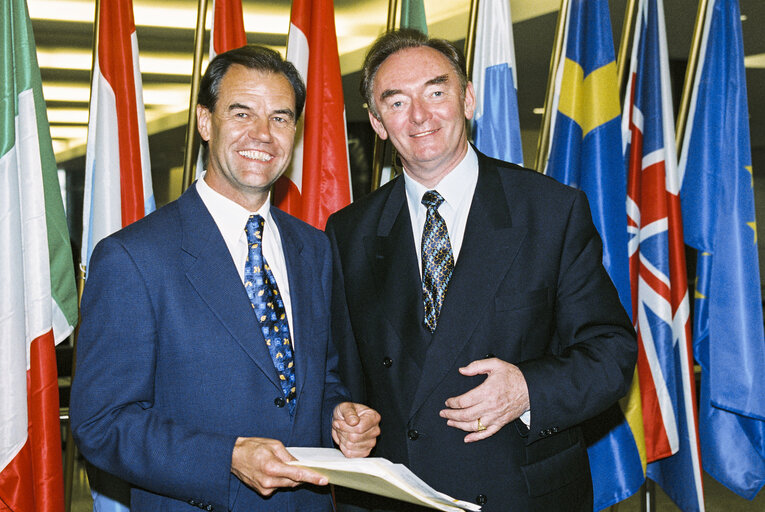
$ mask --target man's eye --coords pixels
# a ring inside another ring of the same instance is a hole
[[[442,91],[434,91],[433,94],[433,96],[438,97],[440,97],[444,95],[444,92]]]
[[[243,112],[236,112],[234,115],[234,117],[244,119],[248,117],[247,113]]]
[[[403,104],[404,103],[400,101],[396,101],[392,103],[392,107],[397,108],[401,107]]]

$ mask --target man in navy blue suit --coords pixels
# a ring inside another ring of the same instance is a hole
[[[475,98],[461,53],[449,42],[404,30],[386,33],[372,45],[362,69],[361,92],[368,105],[370,123],[381,139],[390,139],[402,161],[403,175],[333,215],[327,225],[334,261],[333,338],[338,345],[341,372],[354,397],[380,411],[383,420],[375,454],[407,465],[431,486],[454,497],[480,503],[485,511],[592,511],[592,487],[581,423],[609,408],[628,391],[636,359],[637,346],[631,324],[602,265],[602,247],[583,194],[531,170],[489,158],[469,145],[465,121],[473,116]],[[355,503],[378,509],[411,510],[408,505],[358,494]]]
[[[199,131],[209,153],[206,175],[176,201],[100,242],[94,251],[82,302],[82,322],[78,338],[77,373],[72,389],[71,418],[74,437],[82,453],[92,464],[131,483],[131,508],[135,511],[231,510],[328,511],[332,507],[325,476],[291,465],[287,446],[338,446],[349,457],[366,456],[375,445],[380,417],[373,409],[352,402],[336,371],[337,355],[330,338],[331,251],[325,234],[269,205],[269,190],[290,162],[296,125],[305,101],[305,88],[295,68],[270,49],[246,46],[220,55],[211,62],[201,84],[197,110]],[[261,269],[267,277],[265,291],[272,296],[266,307],[248,288]],[[262,306],[275,316],[272,324],[252,311]],[[270,352],[272,328],[279,332],[279,349]],[[253,247],[258,247],[258,264],[253,265]]]

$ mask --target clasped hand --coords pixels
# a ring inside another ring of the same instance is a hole
[[[527,385],[524,376],[517,366],[495,358],[474,361],[467,366],[459,369],[460,373],[466,376],[487,375],[484,382],[462,395],[446,399],[446,408],[440,411],[440,416],[447,419],[447,425],[470,433],[463,439],[467,443],[481,440],[492,436],[508,423],[516,419],[529,409],[529,398]]]

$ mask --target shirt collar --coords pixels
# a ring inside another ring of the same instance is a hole
[[[421,203],[422,195],[429,190],[437,190],[441,196],[445,199],[445,203],[456,211],[467,198],[472,197],[478,177],[478,160],[477,155],[471,145],[469,145],[465,156],[457,166],[432,188],[428,188],[416,181],[404,171],[405,188],[409,204],[418,207],[414,210],[419,212],[419,207],[425,208]]]
[[[196,181],[197,191],[217,225],[222,235],[225,240],[236,240],[243,236],[245,227],[250,215],[257,213],[262,216],[267,224],[270,219],[270,201],[266,200],[262,206],[255,212],[251,212],[232,200],[211,188],[206,182],[203,175]]]

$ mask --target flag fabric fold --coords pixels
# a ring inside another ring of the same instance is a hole
[[[428,34],[426,15],[424,4],[424,0],[402,0],[401,7],[399,27],[402,28],[415,29],[426,35]]]
[[[294,0],[292,4],[291,23],[288,37],[287,58],[297,69],[306,83],[307,91],[305,111],[298,124],[294,154],[290,168],[276,183],[273,192],[274,205],[320,229],[324,229],[328,216],[351,202],[350,174],[344,103],[334,16],[334,8],[331,0]]]
[[[551,139],[546,174],[562,182],[583,190],[588,197],[595,225],[603,242],[603,257],[604,265],[616,287],[625,310],[631,312],[631,304],[627,250],[626,171],[621,150],[620,115],[614,46],[607,0],[572,0],[568,5],[562,55],[557,67],[551,122]],[[630,392],[621,405],[608,412],[608,418],[600,417],[585,425],[589,443],[588,451],[593,482],[595,510],[600,510],[616,503],[636,492],[645,479],[644,468],[645,448],[637,382],[635,378]]]
[[[679,191],[671,92],[663,0],[640,0],[638,7],[630,70],[622,119],[622,129],[628,172],[628,194],[627,203],[633,319],[639,342],[638,370],[647,459],[647,476],[656,481],[683,511],[702,511],[704,507],[695,397],[689,301]]]
[[[25,0],[12,0],[1,3],[0,14],[0,270],[4,278],[0,290],[0,398],[0,507],[15,511],[30,510],[63,511],[64,493],[55,345],[68,337],[77,321],[77,304],[71,248],[43,96],[42,85],[31,24]]]
[[[87,140],[83,214],[83,229],[81,261],[86,269],[92,250],[101,239],[142,217],[155,209],[151,178],[148,141],[142,92],[142,83],[138,60],[138,47],[131,0],[101,0],[99,10],[99,26],[91,89],[90,114]]]
[[[482,152],[494,158],[522,165],[523,161],[517,95],[517,80],[510,3],[506,0],[482,0],[478,5],[478,16],[476,30],[476,39],[472,79],[476,95],[476,109],[473,124],[473,136],[476,147]]]
[[[715,0],[709,2],[679,166],[682,208],[686,244],[697,250],[693,330],[695,357],[701,368],[699,426],[703,467],[710,475],[741,496],[752,499],[765,484],[765,343],[759,273],[747,98],[741,21],[738,0]]]

